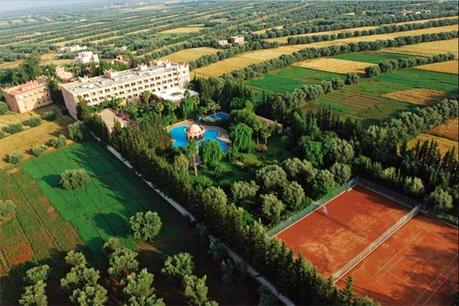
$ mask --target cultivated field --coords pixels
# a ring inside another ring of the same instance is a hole
[[[429,130],[429,134],[436,136],[445,138],[456,141],[456,142],[459,141],[459,118],[454,118],[456,119],[452,119],[447,122],[436,127],[430,131]]]
[[[166,30],[160,32],[158,33],[176,34],[191,33],[200,31],[204,27],[196,26],[191,26],[187,27],[183,27]]]
[[[419,69],[438,72],[455,74],[459,74],[459,64],[458,60],[451,60],[453,61],[448,61],[437,63],[419,66],[415,68]]]
[[[24,127],[24,130],[18,133],[12,134],[0,139],[0,169],[8,165],[6,157],[13,152],[21,152],[24,160],[33,157],[30,151],[32,147],[42,144],[47,144],[53,138],[63,134],[68,137],[67,125],[73,122],[73,119],[67,116],[61,116],[54,121],[50,121],[42,120],[39,126],[30,128]],[[57,108],[53,107],[44,108],[30,113],[0,116],[0,128],[8,123],[19,122],[29,117],[37,116],[47,110]],[[55,150],[52,147],[47,150]],[[72,143],[69,139],[67,143]]]
[[[405,53],[415,55],[419,55],[430,56],[441,53],[448,53],[446,52],[453,53],[457,58],[459,54],[458,50],[458,46],[459,42],[457,38],[454,39],[431,42],[427,42],[399,47],[393,48],[387,48],[383,50],[387,52]],[[457,31],[457,25],[456,28]]]
[[[246,81],[245,83],[252,88],[259,90],[263,90],[271,92],[276,92],[285,93],[296,89],[308,84],[320,83],[323,80],[331,80],[336,77],[344,78],[338,74],[298,67],[290,66],[284,68],[272,71],[264,75],[260,78]]]
[[[435,102],[437,102],[445,98],[449,95],[443,91],[433,90],[419,88],[410,89],[388,93],[383,96],[391,99],[410,103],[418,105],[429,105]]]
[[[350,191],[346,191],[326,204],[328,216],[320,209],[316,210],[276,235],[280,239],[297,254],[301,253],[304,257],[313,263],[324,277],[328,277],[340,269],[363,250],[408,212],[404,207],[378,194],[360,186],[354,186]]]
[[[67,251],[75,248],[82,243],[77,232],[68,221],[64,220],[55,209],[34,180],[19,168],[13,168],[6,171],[0,169],[0,200],[12,200],[16,207],[15,218],[4,223],[0,227],[0,276],[2,276],[11,268],[27,261],[36,260],[42,260],[49,257],[54,253],[60,251]],[[8,292],[2,291],[6,295]]]
[[[414,35],[419,35],[427,33],[436,33],[448,31],[457,30],[457,25],[448,26],[401,32],[348,38],[334,41],[325,41],[308,44],[288,45],[275,48],[244,52],[235,56],[200,68],[193,71],[193,74],[197,76],[211,76],[216,77],[232,71],[247,67],[247,66],[265,61],[270,59],[279,57],[284,54],[290,54],[296,51],[309,47],[321,47],[333,45],[337,45],[361,41],[372,41],[389,39],[401,36]],[[399,53],[404,53],[400,51],[393,50]],[[442,52],[436,52],[437,54]]]
[[[189,62],[193,61],[202,56],[207,55],[214,54],[218,52],[220,50],[213,48],[205,47],[202,47],[198,48],[193,48],[181,50],[177,52],[170,54],[166,56],[162,57],[162,59],[167,59],[171,61],[172,62]]]
[[[312,69],[342,74],[345,74],[353,72],[357,73],[362,74],[364,73],[364,69],[370,66],[373,66],[374,64],[356,61],[347,60],[334,58],[320,58],[298,62],[292,65],[294,66]]]
[[[332,58],[353,61],[377,64],[382,61],[411,57],[412,55],[407,54],[383,52],[381,51],[365,51],[361,52],[348,53],[337,55],[332,56]]]
[[[432,141],[432,140],[438,143],[439,149],[441,154],[443,155],[454,147],[456,148],[456,154],[457,152],[456,158],[459,159],[459,151],[458,142],[454,140],[452,140],[442,137],[440,137],[428,134],[423,133],[412,139],[408,144],[409,148],[410,147],[414,146],[417,142],[418,141],[424,142],[425,141]]]
[[[367,295],[384,305],[449,305],[453,299],[454,294],[458,291],[458,229],[439,223],[423,215],[418,215],[404,226],[339,281],[339,285],[342,287],[346,278],[352,275],[354,291],[360,295]]]
[[[221,273],[207,252],[193,235],[185,219],[132,172],[111,155],[102,145],[92,140],[70,146],[65,149],[33,159],[23,164],[21,168],[35,180],[61,216],[76,228],[84,243],[95,255],[99,254],[104,241],[111,236],[117,236],[129,245],[136,245],[130,233],[128,222],[129,217],[139,211],[153,210],[158,213],[162,221],[162,227],[160,233],[155,239],[152,246],[138,245],[142,249],[144,263],[155,276],[155,285],[159,296],[164,297],[167,304],[184,304],[176,295],[159,271],[166,256],[185,251],[191,253],[195,262],[196,271],[198,275],[208,274],[209,295],[221,303],[235,305],[247,303],[256,303],[256,285],[250,280],[242,281],[230,289],[220,281]],[[65,169],[79,169],[84,168],[90,176],[90,180],[81,188],[74,191],[64,190],[59,183],[59,176]]]

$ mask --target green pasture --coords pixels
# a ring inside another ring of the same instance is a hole
[[[260,78],[246,81],[246,85],[257,90],[264,90],[269,92],[284,93],[292,91],[305,85],[318,83],[323,80],[331,80],[335,77],[345,78],[338,74],[316,70],[292,66],[288,66],[268,73]]]
[[[331,56],[334,58],[362,62],[377,64],[382,61],[403,58],[410,57],[414,56],[412,55],[398,53],[393,53],[377,51],[366,51],[360,52],[349,53]]]
[[[233,304],[256,303],[256,288],[254,283],[250,280],[243,281],[231,288],[222,285],[218,268],[212,261],[207,251],[194,236],[187,222],[176,210],[161,198],[130,170],[114,157],[100,144],[92,140],[81,143],[76,143],[62,150],[55,152],[30,160],[21,166],[25,172],[34,178],[61,216],[75,226],[86,246],[96,254],[100,254],[103,242],[111,236],[119,237],[129,245],[134,245],[128,223],[129,217],[137,212],[149,210],[156,211],[162,220],[162,227],[160,233],[155,239],[151,246],[136,245],[149,252],[142,252],[141,259],[155,275],[160,275],[160,269],[165,257],[180,252],[188,252],[192,254],[196,265],[196,273],[200,275],[207,274],[210,295],[222,303]],[[90,180],[82,188],[72,191],[63,189],[59,184],[60,174],[67,169],[79,169],[84,168],[90,176]],[[174,295],[166,281],[160,278],[155,283],[159,294],[171,303],[182,303]],[[229,294],[228,290],[236,289],[237,293]]]

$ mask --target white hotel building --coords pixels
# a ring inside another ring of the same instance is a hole
[[[90,105],[96,105],[111,97],[118,97],[126,99],[134,99],[139,97],[142,92],[149,91],[158,95],[179,90],[185,88],[188,84],[190,80],[189,68],[188,64],[176,64],[165,61],[157,61],[155,65],[149,66],[144,65],[133,69],[118,72],[108,71],[102,76],[91,78],[83,78],[78,81],[61,85],[62,92],[66,106],[71,116],[76,118],[76,109],[80,98],[82,98]]]

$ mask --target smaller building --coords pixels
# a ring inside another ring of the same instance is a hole
[[[59,77],[62,81],[67,82],[73,81],[74,79],[74,75],[70,72],[66,71],[64,67],[62,66],[57,66],[55,72],[57,77]]]
[[[129,123],[129,121],[127,117],[116,113],[111,109],[105,109],[101,111],[98,114],[101,118],[105,124],[110,134],[112,132],[115,125],[116,120],[120,123],[121,127],[126,127]]]
[[[232,36],[228,38],[228,42],[232,44],[240,44],[244,43],[244,36]]]
[[[33,81],[32,81],[12,87],[3,89],[3,92],[6,102],[11,110],[15,112],[22,113],[31,111],[34,109],[51,104],[52,102],[49,91],[48,81],[45,77],[41,77]]]
[[[68,46],[60,48],[59,51],[64,53],[68,52],[69,53],[82,51],[87,49],[87,46],[81,46],[77,44],[77,45]]]
[[[74,58],[75,63],[84,64],[95,63],[99,63],[99,59],[97,54],[95,54],[91,51],[82,51],[84,52],[80,52],[77,57]]]
[[[185,98],[186,93],[188,93],[191,97],[200,95],[198,93],[192,90],[178,87],[174,88],[171,88],[170,90],[154,93],[155,95],[164,100],[179,102],[183,99]]]

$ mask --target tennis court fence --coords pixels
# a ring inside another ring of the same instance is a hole
[[[365,249],[346,264],[332,275],[332,279],[336,282],[344,276],[348,272],[358,264],[388,239],[415,216],[419,211],[421,209],[421,205],[417,205],[401,218],[393,225],[374,241],[369,245]]]
[[[344,192],[355,185],[356,185],[356,178],[353,178],[320,199],[314,202],[309,205],[304,209],[300,211],[288,218],[283,221],[268,231],[268,235],[271,237],[275,235],[286,228],[307,215],[316,210]]]

